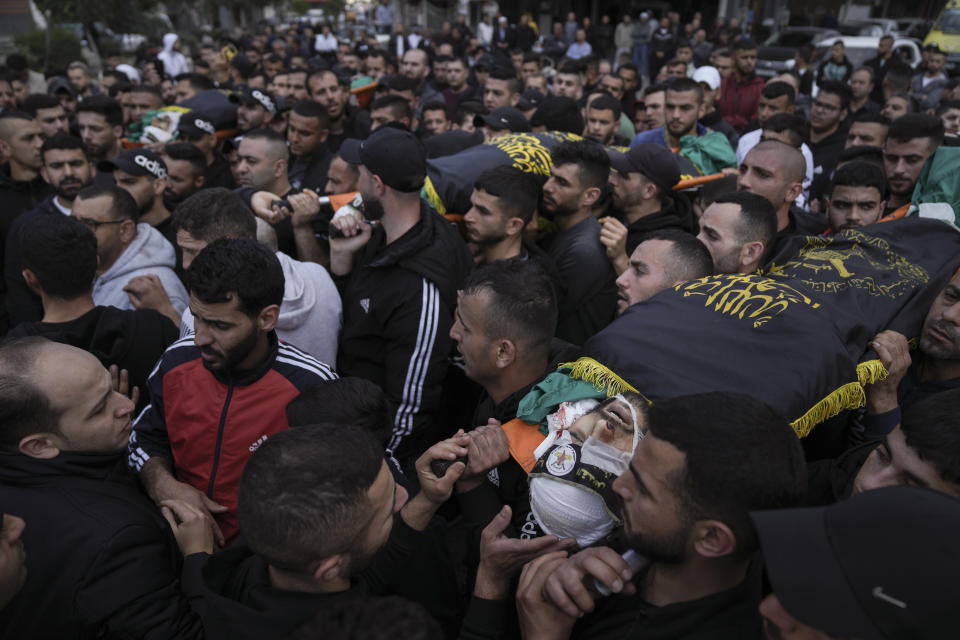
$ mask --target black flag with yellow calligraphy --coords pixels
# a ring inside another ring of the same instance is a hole
[[[614,376],[653,400],[698,392],[727,391],[747,393],[772,406],[789,418],[798,434],[804,437],[817,424],[843,410],[863,406],[863,385],[887,375],[882,365],[866,348],[872,336],[885,329],[895,329],[910,337],[917,336],[930,305],[960,264],[960,233],[939,221],[910,218],[851,230],[833,236],[797,237],[775,256],[764,275],[718,275],[682,284],[633,306],[583,346],[588,358],[574,365],[574,376],[600,384]]]

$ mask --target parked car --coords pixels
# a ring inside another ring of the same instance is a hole
[[[878,37],[889,34],[895,33],[897,29],[897,25],[896,21],[892,19],[876,18],[864,18],[866,19],[853,20],[841,24],[835,29],[845,36],[873,36]]]
[[[765,77],[772,77],[780,74],[792,68],[795,64],[794,56],[798,47],[807,44],[818,47],[821,41],[827,38],[840,36],[839,32],[835,30],[816,27],[788,27],[774,34],[763,43],[758,49],[758,58],[756,70],[757,75]]]
[[[880,37],[855,36],[853,37],[832,37],[821,41],[817,47],[815,67],[819,67],[820,62],[829,56],[829,50],[836,41],[843,41],[847,58],[853,63],[854,67],[862,66],[866,61],[876,56]],[[913,68],[917,67],[922,59],[921,46],[918,40],[907,38],[895,38],[893,48],[895,55],[900,55],[903,60]]]
[[[897,35],[904,37],[916,38],[922,41],[928,34],[933,24],[933,21],[920,18],[905,18],[897,20]]]

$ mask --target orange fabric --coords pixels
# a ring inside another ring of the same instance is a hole
[[[351,192],[349,193],[329,195],[330,205],[335,212],[344,205],[350,204],[356,195],[357,192]]]
[[[539,431],[539,425],[532,425],[516,418],[501,426],[508,436],[509,450],[511,455],[529,475],[536,462],[533,451],[542,443],[545,438]]]
[[[719,173],[682,180],[672,188],[675,190],[681,190],[699,186],[727,176],[729,174],[722,172]]]
[[[351,93],[356,97],[359,108],[366,108],[372,100],[374,92],[379,83],[373,82],[363,86],[351,89]]]
[[[892,220],[899,219],[905,217],[910,208],[912,203],[908,203],[897,209],[888,215],[877,221],[880,222],[884,222]]]

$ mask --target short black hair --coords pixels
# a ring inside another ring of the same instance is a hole
[[[750,511],[797,507],[806,494],[806,465],[800,440],[783,416],[767,405],[747,395],[730,392],[710,392],[656,400],[649,408],[648,425],[650,436],[669,443],[685,455],[684,468],[668,479],[678,502],[681,519],[690,524],[699,520],[713,519],[721,521],[733,531],[736,539],[736,555],[745,556],[758,549],[758,541],[749,516]]]
[[[594,109],[600,111],[608,110],[613,112],[615,121],[619,121],[622,113],[622,103],[607,92],[602,92],[593,99],[589,101],[589,109]]]
[[[361,377],[345,377],[322,382],[316,386],[306,389],[287,404],[286,413],[288,424],[293,427],[322,423],[348,424],[363,427],[375,435],[381,446],[386,447],[392,435],[394,411],[385,392],[376,383]]]
[[[38,433],[60,433],[59,422],[60,414],[53,409],[45,390],[29,378],[40,350],[51,341],[38,336],[31,336],[0,343],[0,448],[6,451],[15,452],[24,437]]]
[[[301,572],[318,560],[349,551],[363,532],[369,510],[367,492],[374,483],[385,463],[383,449],[371,433],[362,427],[344,424],[301,425],[270,436],[254,453],[245,466],[239,483],[238,518],[249,548],[279,569]]]
[[[774,81],[764,86],[762,90],[761,95],[769,100],[776,99],[783,96],[787,96],[788,104],[793,105],[796,97],[796,92],[793,86],[785,82],[779,81]]]
[[[65,300],[73,300],[92,291],[97,267],[97,241],[93,231],[69,215],[27,217],[19,230],[19,245],[21,249],[21,266],[32,271],[42,290],[49,296]]]
[[[701,84],[691,78],[683,77],[668,79],[666,83],[667,92],[695,92],[698,104],[703,102],[704,93]]]
[[[867,187],[873,187],[877,190],[881,199],[885,197],[887,186],[885,171],[872,162],[854,161],[837,168],[834,174],[831,190],[831,195],[836,186]]]
[[[265,308],[271,305],[281,305],[284,291],[284,275],[279,261],[275,254],[255,240],[240,238],[220,238],[205,246],[192,262],[186,272],[186,283],[190,294],[205,303],[221,303],[228,302],[235,297],[239,302],[241,311],[250,317],[256,317]]]
[[[765,252],[770,250],[776,237],[778,224],[776,209],[767,198],[744,190],[718,196],[712,204],[734,204],[740,207],[740,213],[736,227],[737,241],[742,244],[750,242],[762,242]]]
[[[788,132],[791,146],[799,148],[806,138],[807,128],[807,123],[805,119],[793,113],[777,113],[765,120],[760,130],[769,130],[777,133]]]
[[[173,223],[176,229],[184,231],[194,238],[204,242],[212,242],[221,238],[233,238],[256,239],[256,217],[233,190],[220,187],[204,189],[188,197],[175,208]]]
[[[118,101],[105,95],[100,94],[89,96],[82,101],[77,105],[76,113],[90,112],[102,115],[110,126],[123,126],[123,111],[122,107]]]
[[[166,144],[163,153],[172,160],[186,161],[190,164],[195,175],[203,175],[207,169],[206,156],[202,150],[192,143],[184,142],[175,142]]]
[[[511,165],[501,165],[486,170],[481,173],[474,184],[474,188],[485,192],[497,198],[500,205],[507,213],[509,217],[516,217],[522,219],[525,225],[529,223],[536,211],[540,196],[540,186],[536,178],[531,174]]]
[[[326,108],[318,102],[311,100],[304,100],[299,102],[294,106],[291,112],[306,118],[315,118],[319,120],[321,129],[328,129],[330,125],[330,119]]]
[[[879,146],[867,145],[856,145],[858,146],[848,147],[842,151],[838,160],[838,164],[854,161],[864,162],[873,164],[884,170],[883,148]]]
[[[47,151],[56,150],[67,150],[76,149],[81,151],[85,158],[89,158],[88,152],[86,146],[81,139],[63,132],[59,132],[45,140],[41,148],[41,157],[45,163],[45,155]]]
[[[512,67],[508,69],[500,66],[495,66],[489,73],[488,78],[507,81],[507,87],[511,94],[519,93],[522,89],[520,81],[517,76],[515,71]]]
[[[942,119],[935,115],[924,113],[911,113],[900,117],[893,121],[888,129],[887,140],[893,140],[900,143],[904,143],[914,139],[927,138],[931,140],[930,148],[935,148],[942,144],[945,130]]]
[[[464,295],[474,295],[485,292],[488,296],[489,307],[483,321],[485,334],[491,339],[509,338],[533,361],[547,358],[552,338],[556,330],[558,311],[557,297],[551,279],[543,267],[533,260],[510,259],[494,261],[478,267],[467,277],[462,290]]]
[[[714,271],[714,264],[710,253],[706,246],[695,236],[678,228],[667,227],[644,234],[640,240],[641,244],[649,240],[661,240],[671,243],[670,254],[665,269],[666,279],[672,282],[692,280],[713,275]]]
[[[175,78],[175,82],[186,81],[195,91],[202,91],[211,90],[215,88],[212,80],[206,76],[198,73],[187,72],[179,74]]]
[[[440,626],[430,614],[419,604],[399,596],[350,598],[331,607],[321,607],[313,618],[298,628],[287,640],[358,640],[393,640],[398,637],[407,640],[441,640],[445,637]]]
[[[956,485],[960,485],[960,389],[952,389],[931,394],[904,409],[901,422],[901,428],[907,445],[916,452],[919,458],[933,465],[943,480]]]
[[[903,100],[906,104],[907,115],[918,112],[919,105],[914,96],[904,92],[897,92],[895,93],[891,93],[886,99],[885,103],[894,98]]]
[[[911,87],[911,81],[913,74],[913,70],[907,63],[898,60],[895,55],[886,67],[886,72],[884,77],[884,81],[886,88],[893,92],[909,92]]]
[[[852,123],[864,122],[865,123],[877,123],[889,127],[891,123],[891,120],[880,112],[872,112],[866,111],[857,114],[852,119]]]
[[[948,110],[953,109],[960,109],[960,100],[942,100],[939,104],[936,110],[936,115],[940,116],[947,112]]]
[[[411,118],[413,114],[409,101],[404,97],[394,94],[380,95],[369,104],[369,111],[372,112],[378,109],[389,108],[393,122]]]
[[[825,93],[836,95],[840,98],[841,109],[845,110],[849,108],[850,103],[852,99],[852,93],[848,84],[834,80],[825,80],[819,84],[819,91],[818,95]]]
[[[734,42],[732,45],[732,51],[734,52],[742,50],[754,50],[758,49],[758,45],[755,41],[751,39],[746,37],[742,37]]]
[[[550,95],[544,98],[530,120],[531,127],[545,126],[548,131],[558,131],[582,135],[584,128],[584,123],[582,115],[576,101],[569,97]]]
[[[129,93],[139,93],[141,94],[146,93],[154,96],[162,101],[163,99],[162,93],[159,88],[148,84],[141,84],[131,87]]]
[[[652,94],[663,92],[667,91],[667,85],[664,83],[656,83],[647,86],[643,91],[644,98]]]
[[[565,141],[555,147],[551,154],[553,166],[558,166],[566,164],[575,164],[578,168],[578,175],[583,189],[596,187],[602,189],[608,184],[610,168],[610,160],[603,146],[595,142],[587,140]]]
[[[623,64],[619,65],[618,70],[623,69],[630,70],[634,72],[634,73],[638,73],[638,68],[633,62],[628,62]]]
[[[59,99],[54,95],[43,93],[30,94],[23,102],[21,106],[23,111],[35,118],[39,109],[47,109],[61,106]]]
[[[455,112],[453,122],[461,126],[465,121],[473,122],[475,115],[484,114],[485,110],[482,103],[471,100],[460,103]]]
[[[446,106],[444,102],[440,100],[433,100],[423,105],[421,112],[425,113],[428,111],[442,111],[444,114],[444,118],[447,119],[447,110]]]
[[[128,219],[136,222],[139,217],[139,209],[132,195],[124,189],[112,184],[94,184],[80,190],[75,199],[88,200],[104,196],[111,197],[111,214],[113,219]]]

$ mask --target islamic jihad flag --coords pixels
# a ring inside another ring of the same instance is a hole
[[[911,337],[918,335],[929,306],[960,264],[960,233],[940,221],[907,218],[827,236],[798,236],[777,255],[764,275],[719,275],[685,283],[633,306],[583,346],[588,357],[574,364],[571,375],[603,387],[629,387],[652,399],[713,391],[743,392],[769,404],[787,416],[800,436],[806,436],[814,426],[845,409],[863,406],[863,385],[883,378],[887,372],[866,346],[873,335],[889,327]]]
[[[544,182],[551,172],[551,151],[562,142],[581,140],[581,136],[555,131],[540,133],[517,133],[501,136],[482,144],[471,147],[453,155],[427,160],[427,177],[422,193],[423,198],[440,214],[465,214],[471,207],[470,199],[476,180],[483,171],[500,165],[511,165],[543,177]],[[685,179],[701,175],[689,161],[677,156],[681,166],[681,178]]]

